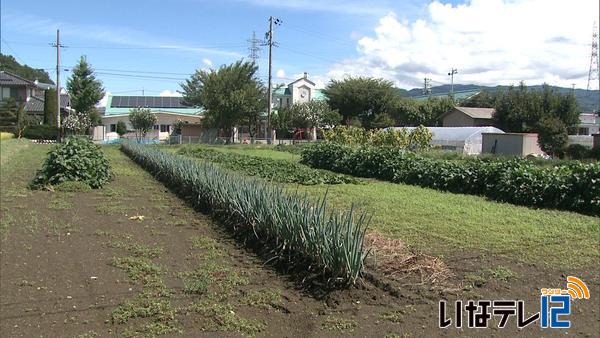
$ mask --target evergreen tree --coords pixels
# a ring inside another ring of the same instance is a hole
[[[44,118],[43,123],[52,126],[56,126],[57,120],[57,113],[56,115],[57,107],[57,97],[55,89],[50,88],[45,91],[44,106]]]
[[[99,122],[97,117],[97,113],[95,106],[103,97],[105,94],[101,81],[96,79],[94,72],[91,66],[87,61],[85,56],[82,56],[78,64],[72,69],[72,75],[67,82],[67,87],[70,97],[72,108],[76,111],[88,115],[95,125]]]

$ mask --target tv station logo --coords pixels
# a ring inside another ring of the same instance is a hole
[[[571,302],[575,300],[590,299],[589,288],[580,278],[568,275],[566,289],[550,288],[541,288],[540,293],[540,311],[528,316],[525,310],[525,302],[521,300],[469,300],[463,304],[462,300],[455,301],[454,308],[454,318],[448,317],[447,302],[442,299],[439,304],[439,328],[446,328],[453,327],[460,328],[465,326],[469,328],[488,328],[490,319],[494,316],[499,318],[498,328],[505,328],[511,317],[515,317],[516,327],[521,329],[539,321],[541,328],[558,328],[562,329],[571,327],[571,323],[568,317],[571,313]],[[465,319],[462,314],[466,314]]]

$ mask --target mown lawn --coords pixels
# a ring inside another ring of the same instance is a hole
[[[0,165],[4,165],[8,163],[8,162],[14,155],[30,146],[31,145],[31,141],[24,139],[4,139],[0,141]]]
[[[553,266],[557,268],[576,267],[582,268],[595,266],[600,258],[600,218],[569,212],[541,209],[541,210],[490,201],[482,197],[447,193],[413,186],[370,180],[368,184],[358,185],[333,185],[299,186],[295,184],[285,184],[293,191],[305,192],[316,197],[326,194],[333,207],[345,209],[354,204],[359,210],[367,212],[372,216],[371,229],[393,238],[398,238],[414,249],[448,259],[473,255],[499,255],[529,263]],[[213,146],[210,148],[231,152],[289,160],[299,160],[297,155],[277,151],[267,146]]]

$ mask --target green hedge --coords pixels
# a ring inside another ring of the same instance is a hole
[[[128,143],[124,143],[122,149],[125,153],[160,180],[164,182],[183,196],[191,196],[192,201],[198,208],[211,212],[215,217],[252,241],[259,240],[272,250],[273,256],[290,263],[312,266],[323,276],[328,278],[331,282],[345,284],[353,283],[358,277],[363,267],[363,262],[366,255],[362,245],[367,224],[365,215],[356,218],[352,210],[346,213],[340,214],[326,211],[325,199],[312,204],[306,196],[290,195],[281,188],[258,180],[245,178],[229,171],[222,170],[206,162],[200,163],[192,159],[165,153],[153,147]]]
[[[38,140],[56,140],[58,135],[58,128],[54,126],[44,125],[32,125],[34,126],[29,126],[25,128],[22,135],[24,138]]]
[[[365,146],[361,147],[353,147],[329,143],[320,143],[305,149],[302,155],[302,162],[310,166],[363,177],[370,177],[394,182],[414,185],[458,193],[481,195],[500,201],[521,205],[569,210],[596,215],[600,215],[600,163],[582,163],[574,162],[564,166],[541,168],[524,159],[516,159],[501,161],[475,159],[467,161],[440,160],[421,156],[414,153],[393,148]]]
[[[296,183],[304,185],[325,184],[355,184],[360,183],[360,180],[354,177],[311,168],[298,163],[285,160],[270,159],[270,158],[218,151],[197,146],[188,146],[180,149],[177,153],[186,156],[203,159],[217,164],[228,169],[239,171],[251,176],[256,176],[283,183]]]

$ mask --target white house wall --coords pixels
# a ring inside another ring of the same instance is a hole
[[[190,123],[200,123],[201,119],[201,116],[194,116],[178,114],[160,113],[153,113],[157,118],[156,125],[170,125],[172,133],[173,128],[172,126],[179,120]],[[106,134],[109,139],[114,133],[110,133],[110,125],[119,123],[117,121],[122,121],[126,123],[128,130],[132,130],[133,128],[130,123],[128,115],[121,115],[117,116],[103,116],[102,119],[103,124],[105,127],[107,132]],[[170,134],[170,132],[158,132],[159,139],[163,140],[167,138]]]

